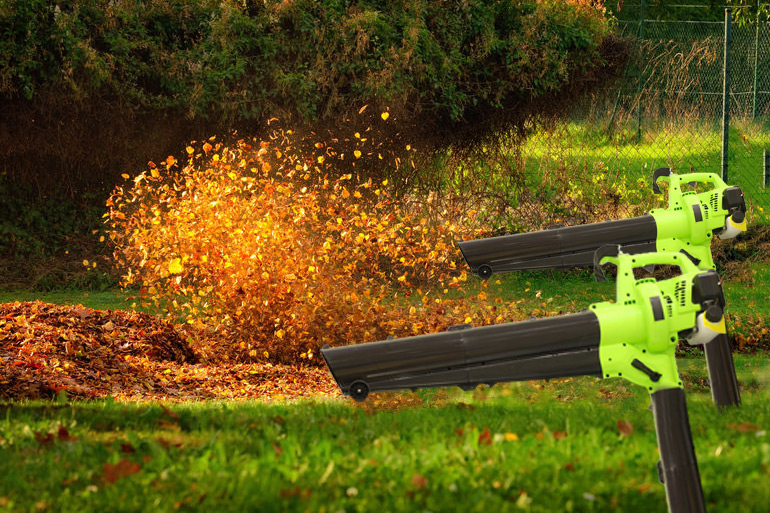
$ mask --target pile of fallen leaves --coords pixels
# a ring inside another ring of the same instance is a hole
[[[233,398],[263,398],[267,397],[335,394],[336,388],[327,371],[323,368],[261,364],[234,364],[201,361],[187,341],[183,332],[171,323],[147,314],[112,310],[101,311],[83,307],[55,305],[37,301],[0,304],[0,399],[51,398],[63,393],[69,398],[88,398],[111,397],[119,400]]]

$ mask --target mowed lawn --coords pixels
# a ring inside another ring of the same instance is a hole
[[[516,383],[464,392],[454,389],[374,395],[362,405],[337,396],[284,402],[222,402],[147,404],[105,401],[72,403],[40,402],[0,404],[0,511],[316,511],[320,512],[443,511],[666,511],[664,490],[656,478],[657,447],[649,398],[642,388],[617,380],[577,379]],[[736,361],[743,394],[742,407],[718,414],[704,385],[706,374],[703,358],[693,357],[681,360],[699,465],[709,511],[766,512],[770,494],[770,355],[738,355]]]

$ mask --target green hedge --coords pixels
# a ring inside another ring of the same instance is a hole
[[[150,160],[183,155],[186,142],[238,128],[241,135],[258,136],[267,118],[278,117],[294,130],[304,125],[344,145],[339,121],[351,118],[354,125],[379,121],[370,134],[382,153],[403,151],[405,141],[422,155],[431,155],[429,150],[504,132],[549,109],[555,111],[588,84],[601,82],[622,59],[623,47],[609,35],[609,21],[586,0],[411,0],[407,1],[307,0],[0,0],[0,257],[25,258],[29,255],[90,255],[74,249],[99,225],[105,198],[122,173],[136,174]],[[392,115],[386,124],[379,120],[380,108],[388,108]],[[358,163],[375,173],[379,161]],[[363,104],[371,107],[357,118]]]
[[[374,100],[457,121],[479,108],[499,108],[512,99],[530,99],[562,88],[571,76],[602,64],[597,48],[608,33],[608,23],[601,12],[579,1],[489,0],[444,1],[436,0],[366,1],[339,0],[247,1],[219,0],[6,0],[0,7],[0,96],[33,100],[44,89],[79,99],[104,91],[139,109],[175,109],[190,115],[221,119],[263,118],[284,112],[297,113],[306,120],[316,120]]]

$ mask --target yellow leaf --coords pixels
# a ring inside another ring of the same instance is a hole
[[[151,169],[151,176],[156,178],[160,175],[157,169],[156,168],[152,168],[154,169]]]
[[[509,432],[508,432],[504,434],[504,440],[507,441],[516,441],[519,439],[517,435],[517,434]]]
[[[361,133],[357,132],[354,134],[355,138],[360,138],[360,134]]]
[[[187,146],[186,148],[186,152],[190,155],[192,155],[194,152],[194,148],[190,146]]]
[[[86,265],[86,267],[90,265],[89,261],[87,260],[83,260],[83,262],[82,262],[85,267]]]
[[[357,158],[359,158],[361,156],[361,152],[359,150],[355,150],[354,152],[354,156]]]
[[[389,116],[389,113],[387,112],[383,112],[382,114],[381,112],[381,117],[383,120],[387,120]]]
[[[322,164],[323,163],[325,159],[324,160],[324,156],[319,156],[318,159],[317,158],[319,164]]]
[[[125,173],[121,174],[121,176],[125,179],[129,179],[129,175]]]
[[[179,258],[175,258],[170,261],[168,265],[168,270],[170,274],[175,274],[180,273],[182,272],[182,268],[181,259]]]
[[[285,332],[283,329],[279,329],[279,330],[275,332],[276,336],[280,339],[284,338]]]

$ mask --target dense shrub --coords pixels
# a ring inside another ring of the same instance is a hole
[[[54,223],[38,222],[55,216],[63,200],[70,202],[68,218],[83,219],[87,213],[78,211],[85,191],[104,200],[121,173],[133,173],[153,155],[179,155],[186,141],[211,133],[226,134],[232,129],[258,136],[267,118],[278,115],[332,140],[354,123],[362,132],[388,104],[392,121],[379,139],[381,153],[395,153],[407,139],[428,159],[432,148],[461,144],[478,147],[479,138],[503,133],[541,114],[558,112],[575,94],[600,81],[623,60],[623,46],[613,45],[602,11],[589,0],[439,1],[279,0],[10,0],[0,3],[0,161],[0,189],[13,191],[14,200],[2,206],[2,230],[13,238],[0,244],[0,256],[25,258],[32,254],[56,254],[73,246]],[[379,177],[404,177],[373,159],[366,167]],[[39,219],[30,221],[28,211],[39,214]],[[81,225],[93,225],[93,216]]]
[[[139,288],[143,300],[209,334],[201,343],[209,357],[292,360],[311,357],[321,345],[360,342],[435,331],[470,320],[485,324],[502,321],[502,305],[486,304],[483,291],[477,301],[450,299],[451,290],[467,278],[467,273],[458,269],[460,255],[453,243],[459,238],[472,235],[472,221],[444,206],[435,206],[433,197],[393,200],[386,185],[351,173],[340,175],[334,170],[338,162],[362,159],[362,151],[342,155],[319,140],[312,156],[297,150],[307,145],[290,132],[279,132],[266,141],[242,140],[230,148],[211,140],[188,147],[189,161],[183,166],[171,157],[116,190],[109,202],[108,222],[116,258],[125,270],[124,285]]]
[[[603,11],[582,0],[367,1],[341,0],[248,1],[222,0],[122,0],[11,0],[0,11],[0,95],[33,99],[40,90],[57,90],[80,99],[104,91],[131,105],[156,109],[172,108],[190,115],[232,119],[263,118],[281,111],[301,115],[306,122],[333,117],[372,100],[400,106],[402,115],[421,113],[443,120],[459,120],[516,102],[521,110],[526,101],[563,88],[569,79],[604,64],[598,48],[609,32]]]

